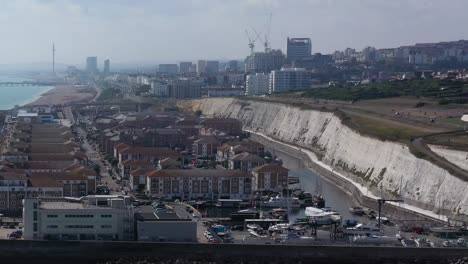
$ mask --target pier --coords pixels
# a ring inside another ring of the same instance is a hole
[[[4,87],[23,86],[54,86],[59,84],[61,83],[55,82],[47,82],[29,81],[24,81],[22,82],[0,82],[0,87]]]

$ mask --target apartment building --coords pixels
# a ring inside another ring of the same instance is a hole
[[[276,164],[266,164],[261,166],[254,168],[252,172],[253,176],[253,189],[256,191],[267,191],[280,192],[288,188],[288,176],[289,170],[280,165]]]
[[[146,189],[149,195],[169,199],[195,199],[199,198],[204,199],[217,199],[221,198],[226,199],[249,199],[252,192],[252,175],[248,173],[237,170],[203,169],[168,169],[166,170],[155,170],[146,173],[147,181]]]

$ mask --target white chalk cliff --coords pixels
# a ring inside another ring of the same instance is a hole
[[[202,110],[203,114],[208,116],[229,117],[241,120],[245,129],[256,131],[286,143],[292,144],[312,150],[320,156],[323,162],[332,166],[337,170],[343,172],[349,179],[367,186],[377,196],[383,194],[386,198],[395,197],[404,199],[406,203],[424,209],[436,212],[441,208],[449,209],[464,214],[468,214],[468,182],[452,175],[447,171],[426,160],[418,158],[411,153],[405,144],[388,141],[383,141],[362,135],[343,124],[340,118],[333,113],[301,108],[278,103],[265,102],[254,100],[242,100],[231,98],[210,98],[190,101],[189,106],[192,110]],[[452,160],[462,168],[467,169],[466,152],[446,150],[432,147],[442,156],[448,160]]]

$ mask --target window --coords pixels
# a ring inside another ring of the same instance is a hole
[[[76,228],[87,229],[91,229],[95,227],[92,225],[66,225],[65,228]]]
[[[37,203],[33,203],[33,209],[37,209]]]
[[[101,225],[101,228],[112,228],[112,225]]]
[[[58,225],[47,225],[47,228],[52,229],[58,228]]]
[[[33,220],[36,221],[37,221],[37,211],[34,211],[33,214]]]
[[[58,218],[58,215],[47,215],[47,218]]]
[[[38,227],[37,223],[34,223],[33,226],[33,231],[36,232],[37,232],[38,228]]]
[[[64,218],[92,218],[95,216],[93,215],[74,215],[68,214],[64,216],[66,217]]]
[[[100,216],[102,217],[100,218],[111,218],[112,216],[113,215],[104,214]]]

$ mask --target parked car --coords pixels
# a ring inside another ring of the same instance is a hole
[[[236,231],[243,231],[244,230],[244,226],[242,225],[236,225],[232,227],[231,230]]]

